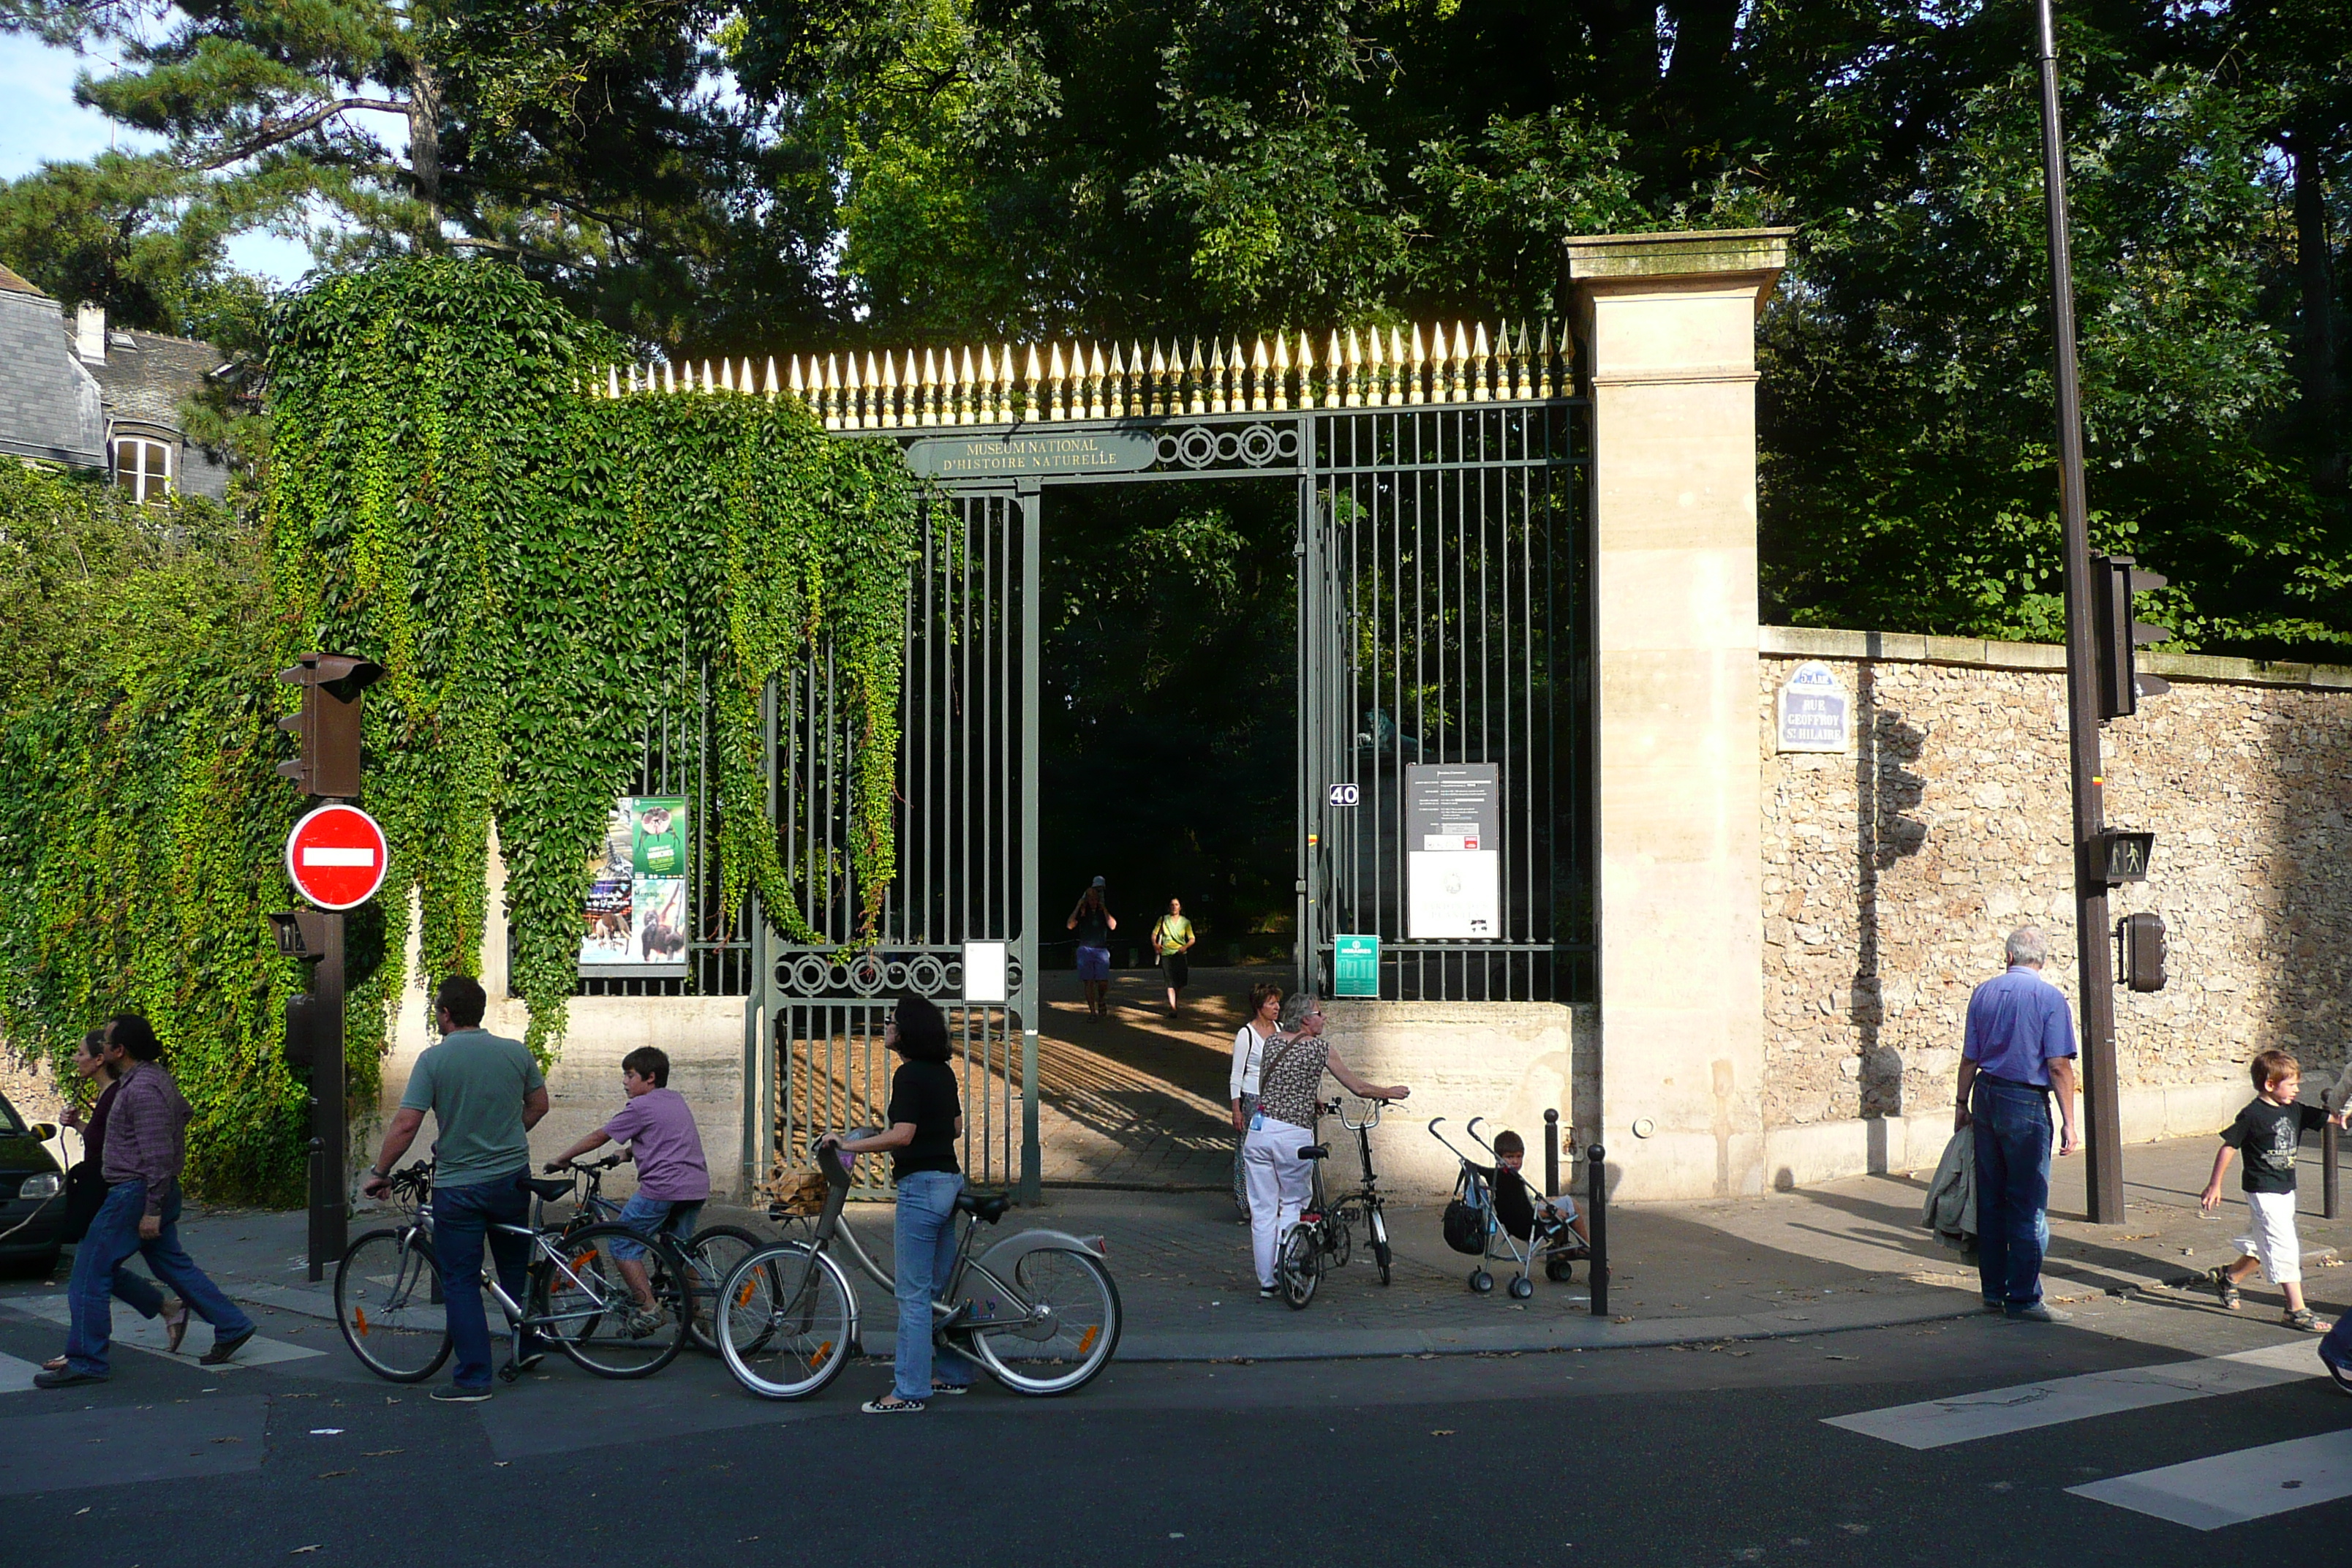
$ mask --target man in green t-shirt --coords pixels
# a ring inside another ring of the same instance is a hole
[[[444,1281],[469,1281],[479,1279],[486,1240],[502,1288],[517,1302],[526,1297],[529,1243],[523,1237],[495,1231],[494,1226],[524,1226],[529,1217],[529,1131],[550,1109],[543,1075],[522,1043],[481,1028],[488,998],[478,980],[458,974],[444,980],[436,996],[436,1016],[442,1039],[418,1057],[363,1191],[372,1197],[386,1190],[388,1174],[415,1140],[427,1110],[436,1120],[432,1196],[434,1256]],[[472,1404],[490,1398],[491,1340],[481,1290],[452,1288],[445,1291],[445,1311],[457,1358],[453,1384],[432,1392],[435,1400]],[[527,1335],[517,1362],[523,1370],[538,1358],[535,1340]]]
[[[1171,898],[1166,912],[1156,922],[1151,934],[1152,946],[1161,963],[1171,1016],[1181,1015],[1181,991],[1189,982],[1189,951],[1196,942],[1192,924],[1183,914],[1181,900]]]

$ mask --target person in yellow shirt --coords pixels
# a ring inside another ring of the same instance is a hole
[[[1171,898],[1166,911],[1156,923],[1151,933],[1151,944],[1162,967],[1171,1016],[1181,1015],[1181,992],[1189,983],[1189,952],[1195,942],[1194,928],[1183,913],[1181,900]]]

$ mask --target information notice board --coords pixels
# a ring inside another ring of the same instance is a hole
[[[1407,935],[1414,940],[1441,939],[1498,940],[1501,935],[1499,870],[1499,767],[1493,763],[1411,764],[1404,769],[1405,843],[1408,889]]]

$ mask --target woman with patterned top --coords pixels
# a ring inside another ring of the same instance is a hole
[[[1405,1098],[1410,1090],[1403,1085],[1374,1085],[1361,1079],[1320,1039],[1325,1019],[1314,996],[1302,994],[1291,996],[1282,1007],[1280,1034],[1265,1045],[1259,1066],[1257,1104],[1244,1138],[1243,1153],[1250,1205],[1254,1260],[1261,1300],[1274,1300],[1277,1245],[1286,1229],[1297,1221],[1311,1189],[1311,1173],[1298,1152],[1313,1143],[1320,1082],[1327,1071],[1361,1098],[1385,1100]]]

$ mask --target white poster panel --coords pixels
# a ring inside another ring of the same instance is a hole
[[[1501,934],[1499,916],[1499,852],[1492,850],[1407,851],[1408,890],[1408,935],[1413,939],[1497,939]]]

